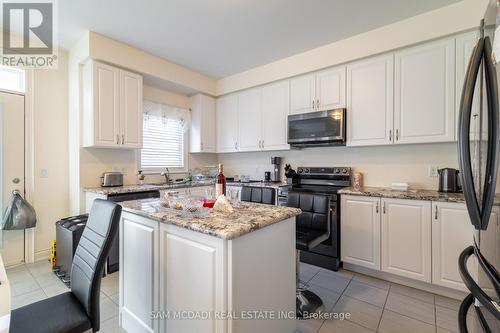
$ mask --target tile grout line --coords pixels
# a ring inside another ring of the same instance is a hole
[[[387,295],[383,306],[382,308],[382,312],[379,320],[378,323],[377,327],[375,331],[378,332],[382,318],[384,314],[387,302],[390,292],[392,286],[390,284],[389,286],[389,290],[387,291]]]

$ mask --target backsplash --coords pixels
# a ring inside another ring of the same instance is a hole
[[[271,156],[281,156],[283,160],[282,165],[289,162],[295,170],[299,166],[351,166],[353,170],[363,173],[364,185],[369,186],[389,186],[393,182],[408,182],[412,188],[437,189],[438,185],[438,178],[428,176],[430,166],[458,168],[457,143],[441,143],[435,144],[401,145],[369,147],[334,147],[312,148],[297,150],[264,152],[219,154],[218,163],[223,163],[226,176],[241,175],[249,175],[253,179],[263,179],[265,171],[272,171]]]

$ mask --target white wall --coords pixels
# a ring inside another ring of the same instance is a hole
[[[223,163],[226,176],[248,174],[254,179],[263,179],[265,171],[271,171],[271,156],[282,156],[284,165],[289,162],[296,171],[297,166],[350,166],[356,171],[363,173],[365,186],[389,186],[393,182],[408,182],[412,188],[438,189],[438,178],[428,176],[428,167],[433,166],[458,168],[456,143],[441,143],[439,144],[400,145],[375,147],[335,147],[309,148],[300,150],[248,153],[218,154],[219,163]]]
[[[33,202],[37,215],[38,220],[35,232],[35,259],[47,256],[50,246],[50,241],[55,239],[55,232],[54,223],[61,218],[69,215],[68,149],[68,133],[67,129],[68,123],[68,53],[59,49],[59,63],[57,69],[43,70],[35,70],[33,74],[32,94],[34,122],[33,131],[34,149],[33,153],[34,159],[33,163],[34,169]],[[48,170],[48,178],[42,178],[39,173],[42,168]]]

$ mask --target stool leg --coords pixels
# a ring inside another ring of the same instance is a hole
[[[297,260],[296,269],[296,315],[298,319],[308,319],[307,314],[317,313],[323,310],[323,303],[320,297],[311,291],[305,289],[300,287],[300,280],[299,276],[300,270],[300,252],[301,251],[297,250],[296,255],[296,262]]]

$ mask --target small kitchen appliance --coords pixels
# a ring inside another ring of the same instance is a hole
[[[104,187],[123,186],[123,173],[119,172],[104,172],[101,177],[101,186]]]
[[[273,164],[273,179],[271,179],[275,182],[280,182],[281,180],[281,157],[271,157],[271,164]]]
[[[456,192],[460,192],[459,179],[458,174],[459,176],[459,170],[452,168],[444,168],[438,170],[439,178],[439,187],[438,192],[448,192],[452,193]]]
[[[264,181],[267,182],[271,182],[271,173],[270,171],[266,171],[265,174]]]

